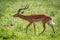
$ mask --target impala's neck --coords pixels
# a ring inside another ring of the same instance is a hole
[[[18,17],[22,19],[26,20],[27,17],[21,14],[18,16]]]

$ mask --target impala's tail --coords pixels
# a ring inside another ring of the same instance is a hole
[[[47,22],[48,24],[52,29],[55,34],[54,27],[55,23],[51,20],[50,20]]]
[[[56,24],[51,20],[49,20],[48,23],[48,25],[52,26]]]

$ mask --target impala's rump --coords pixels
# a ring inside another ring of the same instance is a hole
[[[47,25],[53,26],[56,24],[51,20],[50,19],[47,23],[49,24]]]

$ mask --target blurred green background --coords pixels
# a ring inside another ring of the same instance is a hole
[[[0,0],[0,40],[60,40],[60,0]],[[46,31],[42,34],[39,35],[40,32],[42,32],[43,28],[41,23],[37,22],[36,25],[36,35],[34,35],[34,30],[33,25],[30,26],[28,30],[28,34],[27,36],[25,32],[26,28],[26,27],[28,23],[28,22],[19,18],[14,18],[14,21],[12,17],[12,16],[18,12],[16,11],[20,8],[22,8],[26,6],[28,3],[29,7],[26,11],[25,9],[24,15],[37,14],[46,14],[50,15],[55,23],[54,28],[56,33],[53,33],[52,29],[50,28],[51,27],[46,24]]]

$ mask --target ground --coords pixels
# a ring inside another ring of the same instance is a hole
[[[60,14],[60,0],[0,0],[0,40],[60,40],[60,16],[59,18]],[[18,9],[21,8],[26,7],[24,6],[29,5],[29,8],[28,9],[24,11],[24,15],[38,14],[47,14],[52,17],[53,22],[54,20],[55,25],[54,26],[55,32],[54,34],[51,28],[49,28],[51,27],[46,24],[46,29],[44,33],[39,35],[39,33],[41,33],[43,29],[42,24],[43,23],[37,22],[36,25],[36,35],[34,35],[34,30],[33,25],[30,26],[28,30],[28,34],[25,33],[27,24],[28,24],[28,22],[22,19],[18,18],[14,18],[14,21],[13,19],[13,18],[12,18],[14,14],[16,14]]]

